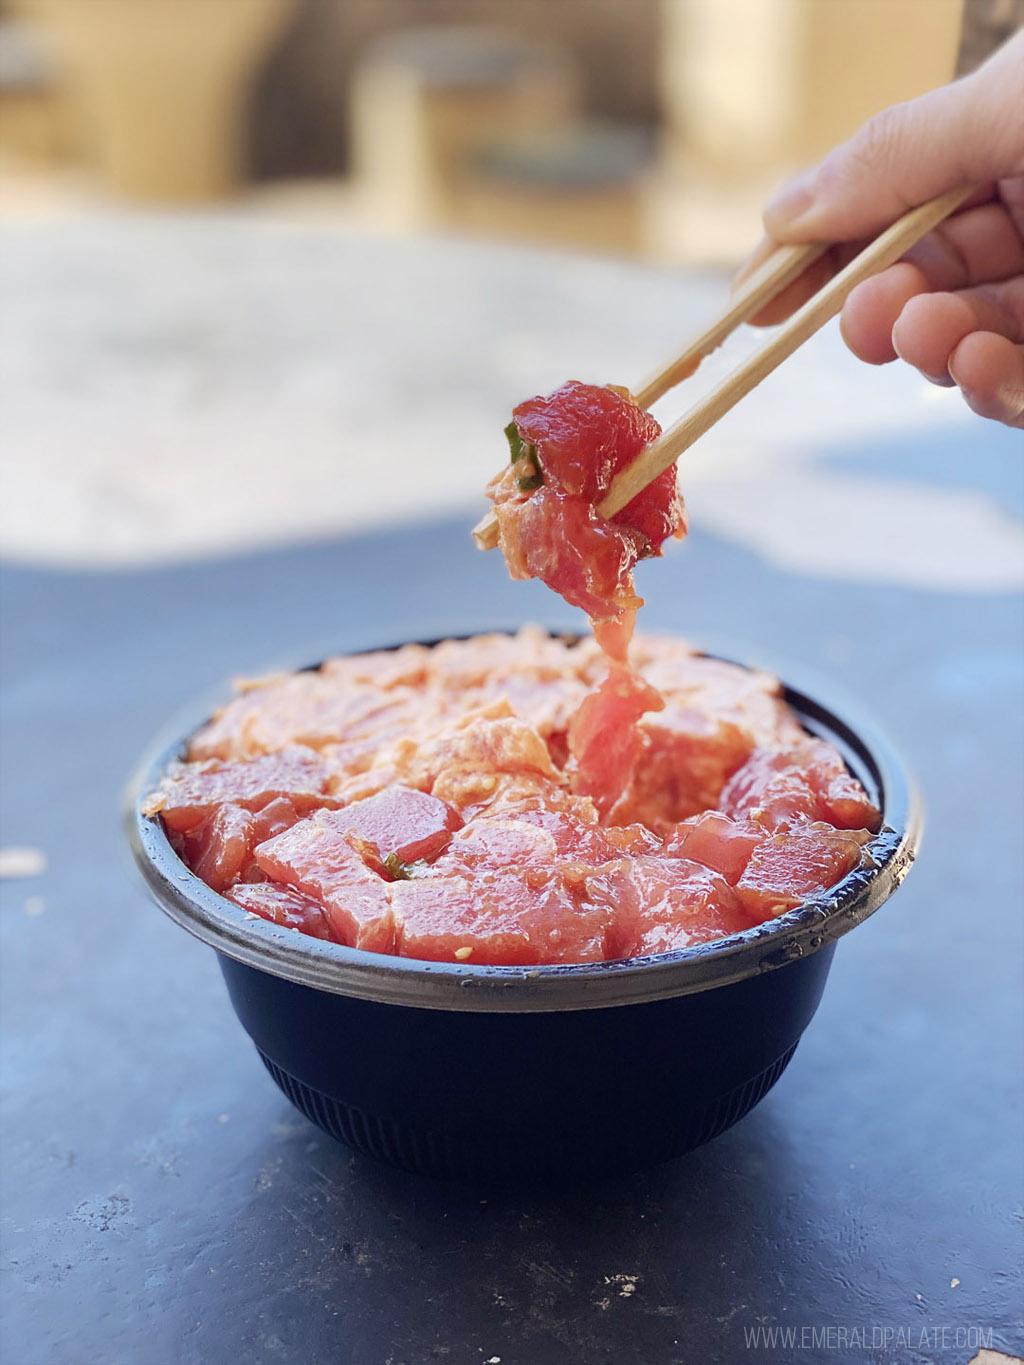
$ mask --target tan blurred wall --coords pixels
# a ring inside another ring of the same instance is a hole
[[[847,136],[874,111],[949,80],[953,74],[962,12],[962,0],[663,0],[664,32],[662,90],[671,130],[668,142],[671,156],[729,175],[745,174],[767,162],[780,166],[813,159]]]
[[[659,116],[658,69],[660,0],[302,0],[279,47],[263,73],[254,99],[250,151],[251,166],[259,178],[306,172],[322,173],[347,168],[348,96],[353,73],[368,43],[406,27],[470,24],[501,29],[520,37],[555,44],[571,54],[580,72],[583,105],[588,113],[653,124]]]

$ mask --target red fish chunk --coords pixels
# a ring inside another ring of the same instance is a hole
[[[448,865],[468,870],[522,867],[531,864],[557,868],[561,876],[575,866],[594,867],[621,857],[622,853],[610,837],[613,832],[595,824],[588,823],[567,812],[540,808],[503,809],[476,819],[454,838],[443,863],[434,864],[437,871]]]
[[[545,476],[568,494],[582,497],[592,504],[599,502],[616,474],[662,433],[658,421],[618,389],[569,381],[549,396],[533,398],[517,406],[512,417],[522,440],[535,446],[537,460]],[[678,491],[675,467],[665,470],[612,519],[611,523],[640,533],[643,539],[640,556],[658,553],[666,537],[685,533],[685,515]]]
[[[823,813],[816,794],[802,766],[794,762],[791,752],[757,749],[723,789],[718,803],[722,811],[734,819],[751,821],[767,831],[783,830],[804,821],[820,819]]]
[[[754,850],[765,837],[764,831],[752,826],[736,822],[718,812],[706,811],[679,824],[665,840],[665,850],[668,855],[684,857],[720,873],[734,887],[743,874]]]
[[[526,501],[500,502],[496,507],[501,545],[511,576],[516,579],[538,578],[594,620],[617,620],[643,603],[633,588],[632,569],[644,548],[641,536],[602,520],[585,498],[569,495],[552,485],[541,486]]]
[[[300,817],[294,801],[286,797],[279,797],[252,815],[253,847],[283,832],[297,822]]]
[[[185,860],[194,873],[215,891],[223,892],[241,877],[251,855],[254,816],[236,805],[226,804],[215,809],[194,829],[184,836],[183,852]]]
[[[393,885],[398,951],[402,956],[427,960],[496,965],[523,965],[601,961],[606,955],[606,935],[612,918],[606,907],[581,908],[558,878],[541,869],[484,873],[471,880],[454,877],[413,879]]]
[[[238,880],[262,881],[262,874],[250,859],[255,846],[290,827],[299,817],[292,802],[286,798],[277,798],[255,814],[231,803],[217,807],[196,827],[183,836],[182,854],[189,867],[214,890],[222,892]]]
[[[645,749],[635,768],[634,778],[612,816],[618,821],[639,821],[659,831],[716,804],[724,784],[750,753],[750,740],[744,731],[730,721],[689,709],[670,708],[660,714],[644,720],[640,728]]]
[[[586,880],[586,901],[611,907],[615,918],[609,942],[613,957],[626,957],[666,952],[715,939],[743,930],[757,922],[722,876],[708,868],[682,858],[639,857],[602,869]]]
[[[607,815],[631,780],[643,746],[643,740],[636,723],[643,714],[664,708],[664,699],[637,674],[624,667],[614,667],[598,689],[586,697],[569,724],[569,748],[578,765],[573,781],[574,790],[592,796],[601,815]]]
[[[514,420],[522,440],[535,445],[545,473],[555,480],[568,492],[585,496],[592,501],[607,489],[614,475],[660,434],[660,424],[647,412],[613,388],[568,381],[546,398],[540,396],[524,401],[514,409]]]
[[[809,780],[821,805],[826,819],[838,828],[853,830],[867,829],[876,832],[881,824],[880,813],[870,800],[860,782],[849,773],[840,754],[832,745],[820,740],[811,740],[803,747]]]
[[[825,824],[811,823],[775,834],[759,843],[752,853],[746,868],[737,885],[737,893],[749,911],[758,921],[780,914],[801,904],[810,896],[835,884],[860,863],[862,846],[870,836],[867,831],[838,831]]]
[[[620,858],[627,848],[637,851],[641,845],[637,842],[639,827],[609,828],[582,819],[570,812],[539,808],[522,810],[517,817],[546,831],[553,840],[554,852],[560,859],[595,866]],[[655,838],[644,831],[640,838],[646,837],[656,844]],[[650,851],[644,843],[644,851]]]
[[[227,893],[227,898],[249,913],[317,938],[329,941],[336,941],[323,907],[316,901],[298,891],[271,882],[249,883],[242,882],[232,887]]]
[[[679,492],[677,469],[673,464],[653,480],[619,512],[611,518],[611,523],[635,531],[643,537],[644,545],[640,558],[660,553],[665,540],[671,537],[682,538],[689,531],[685,505]]]
[[[548,830],[517,813],[477,818],[453,839],[445,857],[434,866],[438,873],[462,875],[472,874],[480,870],[513,869],[532,863],[542,863],[550,867],[557,854],[556,840]]]
[[[291,886],[322,904],[334,936],[343,944],[380,952],[391,952],[395,938],[388,883],[366,865],[338,818],[345,813],[324,811],[307,818],[276,837],[256,847],[255,860],[269,879]]]
[[[394,853],[402,863],[434,859],[449,844],[453,832],[462,827],[462,820],[457,811],[443,801],[425,792],[402,786],[391,786],[375,795],[349,805],[335,814],[333,823],[374,844],[383,859]]]
[[[849,774],[838,751],[822,741],[809,741],[785,750],[757,749],[736,773],[721,794],[719,805],[724,812],[736,819],[748,818],[768,831],[782,830],[808,820],[828,821],[840,827],[878,830],[880,815],[857,780]]]
[[[301,746],[293,746],[275,753],[238,761],[213,760],[173,764],[153,800],[166,827],[174,832],[186,832],[196,827],[217,807],[228,803],[250,811],[258,811],[279,797],[287,797],[299,813],[333,803],[325,793],[328,769],[313,751]]]

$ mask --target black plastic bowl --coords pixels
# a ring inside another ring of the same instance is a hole
[[[641,1168],[678,1156],[718,1135],[748,1113],[781,1077],[820,1001],[837,941],[885,902],[907,872],[916,851],[920,823],[916,799],[898,758],[868,721],[850,722],[802,692],[787,686],[784,695],[808,731],[833,741],[883,812],[883,829],[867,847],[873,865],[854,870],[834,888],[770,922],[712,943],[657,956],[600,964],[522,968],[430,963],[347,949],[247,915],[191,874],[173,851],[158,820],[141,815],[140,801],[188,741],[182,736],[147,759],[135,781],[129,817],[133,853],[154,897],[173,919],[216,950],[234,1008],[274,1080],[298,1109],[331,1135],[380,1160],[434,1176],[474,1180],[592,1175]]]

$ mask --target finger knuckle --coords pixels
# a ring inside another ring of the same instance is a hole
[[[883,174],[897,168],[899,154],[904,141],[905,121],[901,106],[894,106],[878,112],[866,122],[848,145],[849,158],[852,168],[857,172],[869,172],[873,175]]]

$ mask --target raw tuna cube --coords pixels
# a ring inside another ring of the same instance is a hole
[[[252,816],[253,846],[263,842],[283,832],[297,822],[300,816],[293,801],[285,796],[274,800]]]
[[[585,611],[593,620],[620,620],[643,603],[636,594],[631,571],[647,543],[641,533],[603,521],[585,497],[568,495],[553,484],[538,488],[526,501],[498,501],[495,507],[501,548],[511,577],[516,579],[539,578],[571,604]]]
[[[614,474],[660,434],[660,425],[649,413],[612,388],[569,381],[548,396],[527,399],[514,408],[514,421],[521,440],[536,445],[545,473],[568,492],[596,499],[609,485]]]
[[[549,831],[538,826],[522,816],[499,817],[480,817],[454,837],[442,863],[435,864],[435,870],[452,869],[462,873],[471,873],[478,869],[493,870],[499,868],[513,869],[531,862],[544,862],[550,867],[554,862],[557,851],[555,838]]]
[[[324,940],[335,941],[329,922],[322,906],[311,898],[295,890],[269,882],[253,883],[238,883],[227,892],[227,897],[245,911],[276,923]]]
[[[368,867],[337,822],[337,812],[318,812],[256,848],[255,860],[269,879],[295,888],[323,904],[334,937],[346,945],[390,953],[395,938],[388,883]]]
[[[622,830],[603,828],[595,822],[585,820],[569,812],[548,809],[522,810],[517,817],[546,831],[553,841],[554,851],[558,857],[594,866],[622,857],[622,845],[619,841],[619,835],[628,843],[631,837]]]
[[[819,740],[811,740],[804,747],[803,761],[807,767],[809,779],[829,822],[841,829],[878,831],[881,821],[880,812],[871,802],[860,782],[849,773],[839,752],[831,745]]]
[[[612,908],[615,922],[608,942],[613,957],[628,957],[670,951],[738,932],[757,922],[722,876],[710,869],[681,858],[640,857],[603,868],[586,880],[586,899],[591,903]]]
[[[349,831],[375,845],[383,860],[394,854],[402,864],[436,858],[449,843],[453,832],[462,827],[462,820],[457,811],[443,801],[427,793],[402,786],[392,786],[375,795],[347,806],[333,815],[331,821],[337,828]]]
[[[229,803],[250,811],[258,811],[279,797],[288,797],[299,813],[333,802],[324,792],[329,772],[315,752],[302,746],[292,746],[274,754],[266,754],[253,759],[227,762],[216,759],[193,763],[180,763],[172,766],[159,789],[148,802],[146,809],[159,814],[168,830],[184,833],[196,827],[217,807]]]
[[[860,784],[847,770],[839,753],[824,741],[808,740],[794,747],[778,751],[757,749],[736,773],[722,793],[719,804],[722,810],[737,819],[749,818],[767,830],[781,830],[806,820],[826,820],[842,828],[878,830],[881,815],[870,801]]]
[[[410,689],[403,692],[383,691],[375,686],[350,684],[317,671],[307,671],[244,685],[244,690],[191,739],[189,754],[190,759],[240,759],[280,751],[288,745],[300,745],[318,749],[327,744],[356,740],[395,727],[401,732],[419,709]]]
[[[249,861],[253,842],[254,815],[236,805],[226,804],[215,809],[200,825],[184,836],[185,859],[193,872],[215,891],[223,892],[241,877]]]
[[[737,893],[749,912],[760,921],[798,906],[815,893],[836,883],[860,862],[863,845],[870,836],[867,831],[852,832],[835,830],[824,824],[812,823],[775,834],[757,845],[737,886]]]
[[[618,388],[568,381],[548,397],[536,397],[519,404],[514,411],[514,421],[520,440],[534,446],[543,474],[567,492],[597,503],[610,484],[614,476],[661,433],[658,421]],[[642,553],[657,554],[666,537],[683,534],[686,519],[678,491],[676,471],[674,466],[658,476],[612,519],[612,523],[638,531],[646,543]]]
[[[669,709],[654,717],[646,717],[639,726],[644,750],[636,766],[632,782],[610,817],[618,823],[638,821],[660,831],[717,803],[724,784],[746,759],[752,745],[746,732],[730,721],[689,709]]]
[[[684,857],[720,873],[733,887],[739,881],[754,849],[765,836],[764,831],[752,826],[735,822],[719,812],[707,811],[679,824],[665,840],[665,852],[671,856]]]
[[[185,860],[195,873],[215,890],[222,892],[235,881],[262,881],[264,876],[252,859],[252,851],[257,845],[290,827],[299,817],[292,802],[286,798],[277,798],[255,814],[231,803],[217,807],[198,826],[182,836]]]
[[[823,814],[818,798],[805,773],[793,760],[790,751],[771,751],[760,749],[755,751],[724,788],[719,803],[721,810],[734,819],[751,821],[767,831],[783,830],[801,822],[819,820]]]
[[[474,964],[513,965],[599,961],[605,958],[607,933],[612,916],[605,907],[580,908],[556,878],[538,869],[533,879],[529,873],[495,872],[473,879],[427,877],[396,883],[392,888],[399,954],[407,957],[438,961],[466,961]]]

